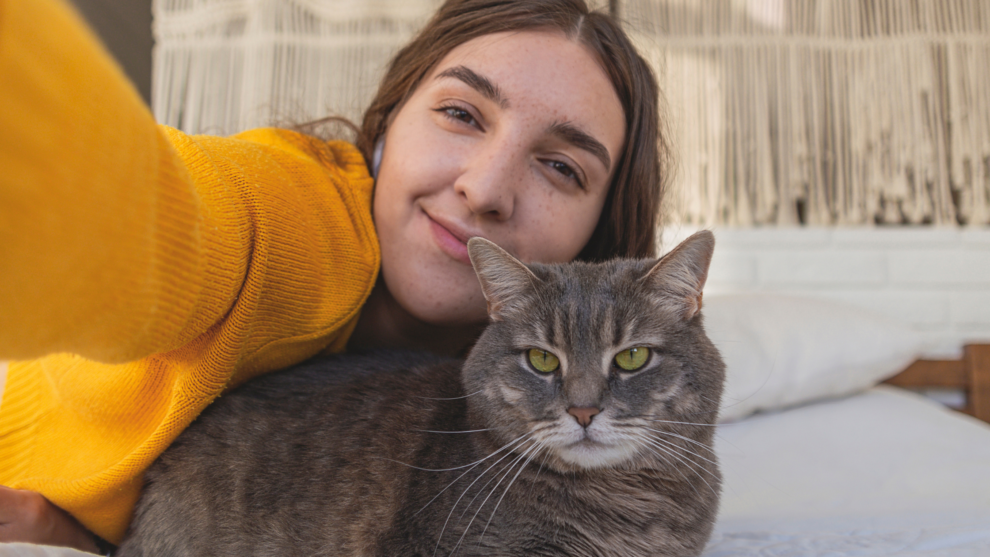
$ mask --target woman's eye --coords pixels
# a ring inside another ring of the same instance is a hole
[[[556,371],[559,367],[560,363],[558,358],[553,354],[547,351],[538,349],[530,349],[528,352],[528,360],[533,369],[538,372],[547,374]]]
[[[614,359],[615,364],[621,369],[627,371],[634,371],[643,367],[649,358],[650,352],[649,348],[643,347],[635,347],[623,351],[616,355]]]
[[[577,184],[582,189],[586,188],[581,180],[580,176],[574,168],[568,164],[557,160],[549,160],[546,164],[556,172]]]
[[[560,173],[569,178],[576,179],[577,176],[573,169],[568,165],[562,162],[558,161],[550,161],[550,166]]]
[[[470,112],[455,106],[444,106],[437,109],[440,113],[441,112],[451,119],[460,121],[471,125],[475,125],[477,124],[475,119]]]

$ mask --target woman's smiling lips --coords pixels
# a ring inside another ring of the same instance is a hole
[[[431,231],[437,244],[443,252],[452,258],[461,262],[467,265],[471,265],[471,263],[466,244],[470,238],[479,235],[466,233],[450,222],[440,222],[427,214],[430,224]]]

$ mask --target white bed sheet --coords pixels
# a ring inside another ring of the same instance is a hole
[[[920,556],[990,556],[990,426],[899,388],[880,386],[854,396],[763,415],[719,427],[717,446],[725,478],[720,518],[704,556],[872,556],[887,555]]]

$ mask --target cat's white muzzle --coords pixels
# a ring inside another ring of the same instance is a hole
[[[566,463],[589,469],[601,468],[613,466],[623,463],[633,457],[635,453],[635,446],[623,436],[618,435],[614,428],[610,426],[604,416],[599,415],[588,428],[584,428],[570,420],[574,427],[570,427],[556,450],[558,457]]]

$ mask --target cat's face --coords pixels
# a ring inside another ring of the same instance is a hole
[[[483,421],[499,444],[560,470],[611,467],[656,467],[657,461],[683,458],[684,437],[696,441],[698,427],[686,424],[714,424],[725,370],[716,350],[704,333],[699,315],[701,295],[713,245],[711,233],[698,233],[658,262],[623,260],[602,264],[534,265],[527,268],[490,243],[472,240],[472,256],[486,295],[493,321],[468,358],[464,378],[474,419]]]

